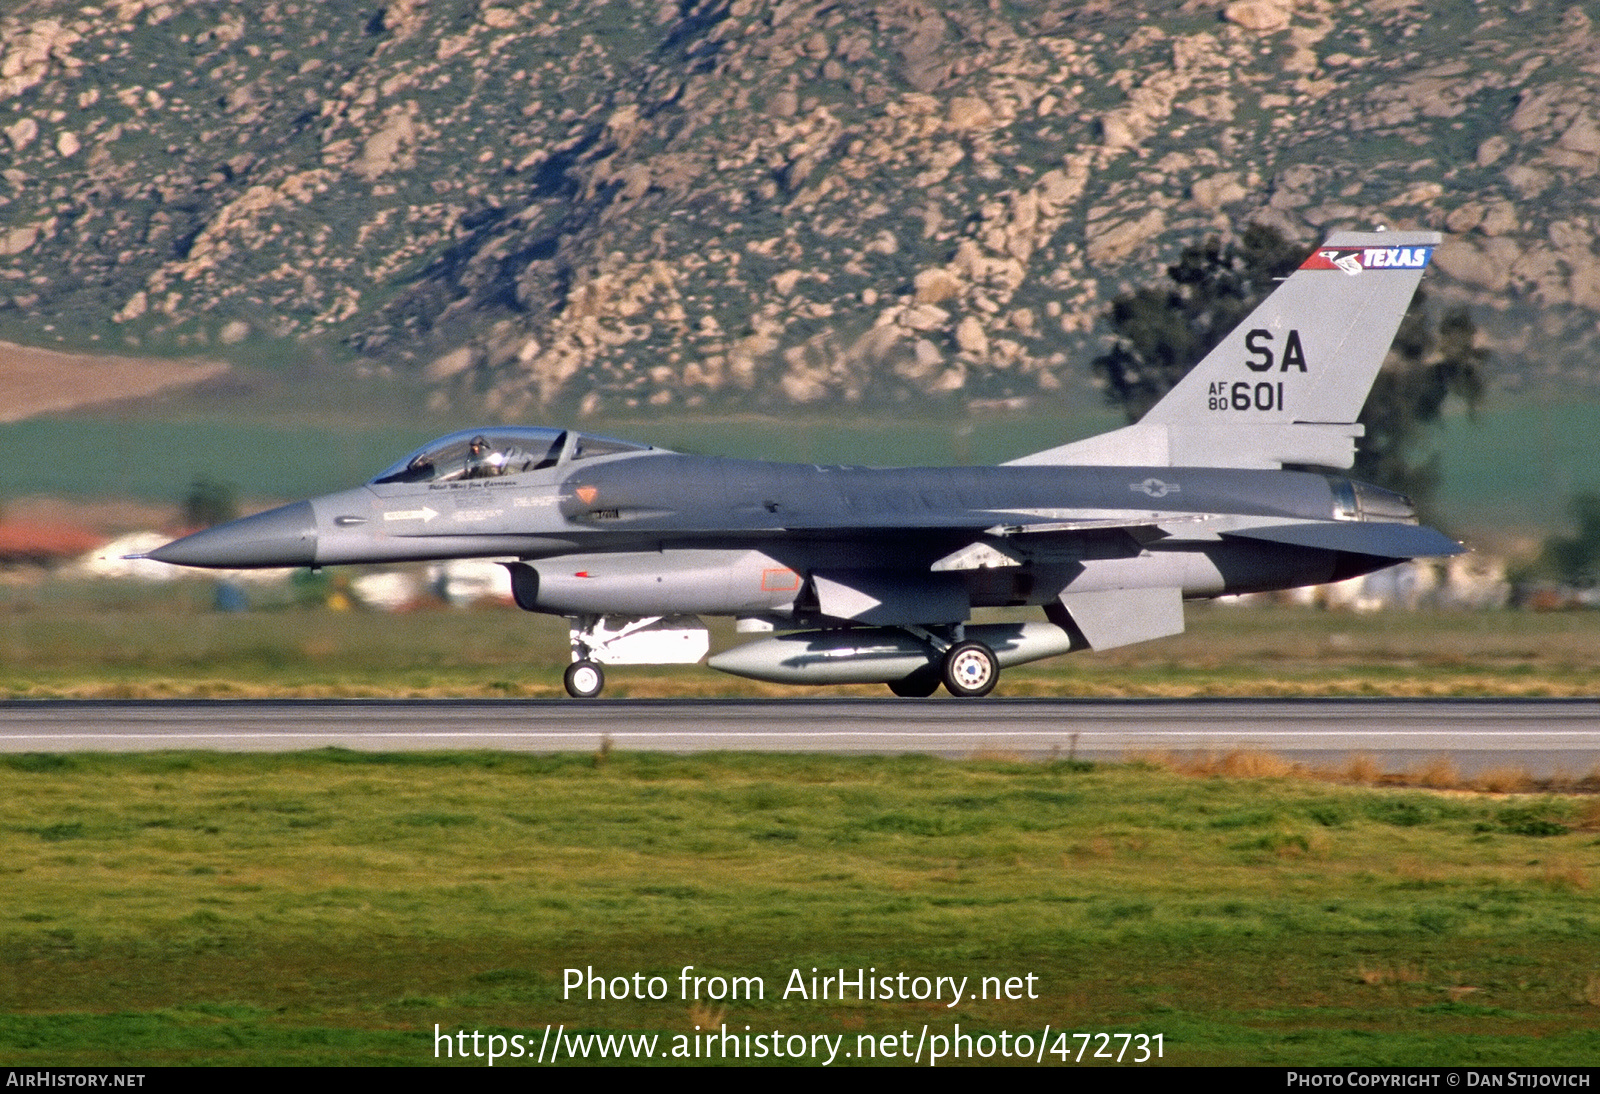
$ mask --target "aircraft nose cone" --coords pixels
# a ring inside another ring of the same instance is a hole
[[[310,502],[299,502],[198,532],[174,541],[148,554],[148,558],[179,565],[218,568],[285,567],[314,565],[317,539],[315,514]]]

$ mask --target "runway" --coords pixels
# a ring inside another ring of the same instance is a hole
[[[1309,765],[1339,765],[1355,755],[1372,755],[1387,770],[1402,771],[1446,757],[1467,775],[1494,768],[1520,768],[1535,776],[1580,776],[1600,770],[1600,700],[1418,700],[1394,699],[1222,700],[932,699],[801,698],[790,700],[426,700],[11,701],[0,703],[0,753],[199,750],[265,752],[336,748],[368,751],[487,750],[550,752],[614,749],[667,752],[750,751],[864,754],[1006,755],[1111,760],[1149,753],[1223,753],[1235,750],[1263,751]]]

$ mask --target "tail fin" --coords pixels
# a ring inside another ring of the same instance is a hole
[[[1335,233],[1135,425],[1014,460],[1014,464],[1070,464],[1276,468],[1290,462],[1349,468],[1362,428],[1356,420],[1441,235],[1433,232]]]

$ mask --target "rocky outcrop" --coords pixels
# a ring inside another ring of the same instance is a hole
[[[1359,6],[1324,0],[1246,0],[1178,5],[759,0],[564,5],[548,0],[393,0],[364,11],[286,0],[220,6],[201,0],[117,0],[92,7],[40,0],[0,19],[0,305],[9,325],[158,349],[271,340],[330,343],[419,373],[447,399],[471,400],[508,419],[641,406],[1018,398],[1085,387],[1106,301],[1152,279],[1183,246],[1258,219],[1307,242],[1337,227],[1436,227],[1449,233],[1430,292],[1474,307],[1510,383],[1594,384],[1600,273],[1594,242],[1600,169],[1600,35],[1580,6],[1531,0],[1514,16],[1471,4]]]

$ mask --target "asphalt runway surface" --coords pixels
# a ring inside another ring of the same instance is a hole
[[[0,703],[0,753],[193,750],[265,752],[339,748],[368,751],[477,750],[552,752],[616,749],[678,753],[733,751],[1021,756],[1113,760],[1150,753],[1221,754],[1237,750],[1266,752],[1313,766],[1339,765],[1358,755],[1373,756],[1386,771],[1405,771],[1446,758],[1465,776],[1496,768],[1518,768],[1538,777],[1600,773],[1600,700],[1305,699],[1299,700],[864,699],[823,697],[773,700],[358,700],[12,701]]]

